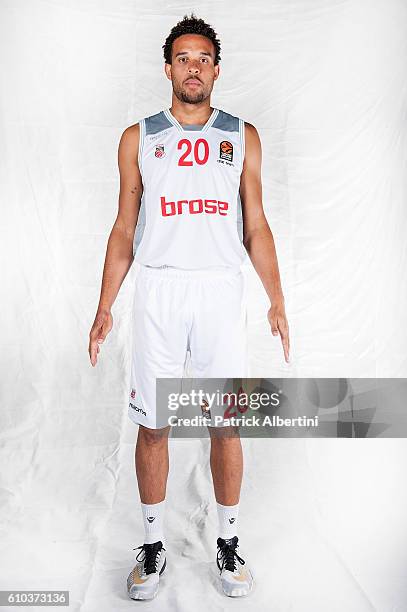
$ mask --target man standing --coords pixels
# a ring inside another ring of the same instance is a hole
[[[89,352],[92,365],[96,365],[100,345],[112,327],[111,307],[134,258],[140,265],[134,294],[133,317],[133,356],[129,397],[129,418],[139,425],[135,459],[145,532],[145,538],[137,556],[138,563],[127,579],[128,594],[134,599],[150,599],[158,593],[159,579],[166,566],[163,522],[168,472],[168,426],[163,427],[157,415],[155,382],[158,377],[182,378],[188,349],[194,374],[196,378],[247,377],[246,311],[244,281],[241,266],[247,252],[272,303],[267,315],[273,335],[280,334],[286,361],[289,357],[289,334],[273,237],[263,211],[261,179],[261,145],[255,126],[209,104],[214,82],[219,76],[220,44],[212,27],[191,14],[174,26],[164,44],[165,72],[173,88],[171,107],[144,119],[123,131],[118,152],[120,176],[119,211],[108,242],[99,307],[90,333]],[[210,461],[219,521],[217,545],[217,563],[224,593],[229,596],[247,595],[252,588],[253,578],[239,550],[237,527],[243,464],[240,437],[230,433],[230,427],[210,427],[211,443]]]

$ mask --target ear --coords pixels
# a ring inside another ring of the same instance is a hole
[[[219,76],[220,70],[220,65],[218,64],[214,66],[214,80],[217,80]]]
[[[165,72],[168,79],[172,81],[172,74],[171,70],[172,68],[171,64],[169,64],[165,63],[164,66]]]

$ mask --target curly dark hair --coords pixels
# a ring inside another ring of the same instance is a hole
[[[221,48],[219,39],[217,38],[217,34],[212,27],[201,19],[196,17],[192,12],[190,17],[187,15],[172,28],[170,33],[162,47],[164,52],[165,63],[172,64],[172,48],[174,40],[185,34],[195,34],[207,37],[213,44],[215,49],[215,55],[214,64],[217,65],[220,60],[220,52]]]

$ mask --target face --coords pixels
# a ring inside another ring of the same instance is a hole
[[[172,64],[165,64],[165,71],[168,78],[172,81],[173,91],[176,96],[180,101],[191,104],[197,104],[209,97],[212,91],[214,82],[219,77],[219,65],[214,66],[215,50],[213,43],[207,38],[201,35],[189,34],[181,36],[174,41],[172,49]]]

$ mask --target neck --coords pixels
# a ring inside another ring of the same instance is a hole
[[[201,103],[193,104],[183,103],[173,96],[172,100],[172,104],[169,110],[178,122],[183,125],[205,125],[214,110],[210,105],[210,100],[209,98]]]

